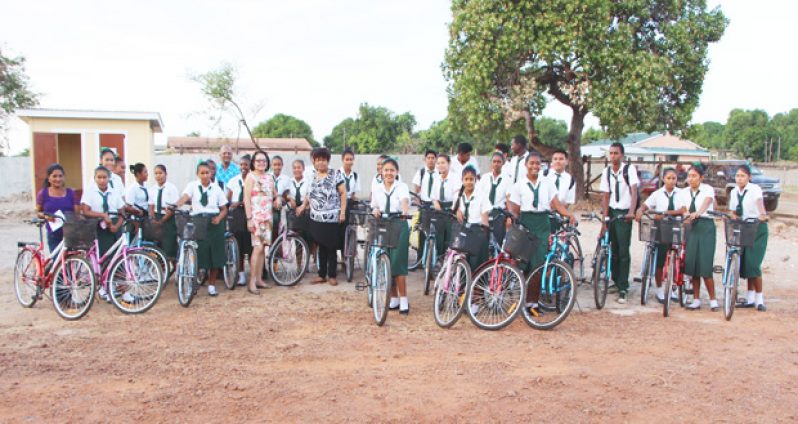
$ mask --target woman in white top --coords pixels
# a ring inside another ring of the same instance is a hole
[[[101,219],[97,236],[99,251],[100,255],[104,254],[115,242],[119,235],[119,230],[124,223],[124,211],[125,205],[123,199],[119,196],[117,191],[111,189],[109,183],[110,173],[105,167],[101,166],[95,169],[94,176],[96,187],[84,191],[81,200],[83,215],[90,218],[97,218]]]
[[[436,210],[451,209],[451,208],[461,186],[461,181],[454,178],[450,175],[450,157],[442,153],[438,155],[436,165],[438,173],[433,183],[432,192],[432,197],[433,205]],[[439,231],[436,236],[436,252],[441,254],[446,251],[446,246],[451,242],[452,236],[452,224],[448,219],[440,218],[445,220],[445,224],[438,227]]]
[[[399,169],[398,163],[393,158],[386,158],[382,165],[382,183],[376,187],[372,194],[371,204],[373,215],[378,218],[385,214],[390,215],[401,214],[406,216],[409,212],[409,204],[410,196],[407,184],[397,181]],[[389,309],[399,309],[400,313],[409,314],[409,306],[406,289],[406,278],[408,270],[409,230],[407,225],[401,225],[401,232],[396,247],[388,250],[391,266],[391,271],[394,282],[392,287]]]
[[[458,196],[453,207],[456,216],[459,223],[478,224],[488,226],[489,222],[488,216],[492,208],[492,204],[488,201],[487,197],[476,189],[478,175],[476,170],[470,166],[466,166],[461,173],[462,185]],[[478,266],[488,259],[488,244],[484,243],[480,248],[479,255],[468,255],[468,261],[471,271],[476,270]]]
[[[512,185],[512,182],[510,177],[502,173],[502,169],[504,165],[505,158],[502,152],[494,152],[491,158],[491,172],[485,173],[477,184],[477,190],[491,203],[492,207],[489,218],[491,229],[496,240],[500,246],[503,242],[506,230],[500,210],[506,210],[507,196]]]
[[[197,172],[198,180],[188,183],[182,195],[177,203],[178,208],[191,201],[192,216],[207,216],[211,217],[204,240],[198,241],[198,249],[197,253],[199,268],[209,270],[208,293],[211,297],[217,295],[215,284],[219,270],[226,264],[226,255],[224,237],[225,227],[224,222],[227,212],[227,200],[222,188],[211,181],[211,169],[207,162],[200,162],[197,166]]]
[[[305,179],[305,166],[304,161],[297,159],[292,162],[292,169],[293,177],[288,180],[284,187],[277,189],[285,193],[287,204],[296,211],[296,215],[297,225],[304,229],[298,232],[301,237],[309,244],[311,249],[315,251],[312,239],[307,229],[309,224],[309,217],[307,213],[300,208],[309,190],[310,182]]]
[[[739,167],[735,175],[736,185],[729,195],[729,209],[736,218],[743,219],[758,219],[760,222],[758,226],[754,245],[743,249],[740,266],[740,277],[748,279],[748,286],[747,299],[737,304],[737,307],[749,308],[754,307],[759,311],[766,311],[762,289],[763,283],[761,266],[766,252],[768,239],[768,228],[767,223],[769,219],[764,205],[762,189],[751,181],[751,171],[747,164]]]
[[[175,185],[167,181],[167,171],[165,165],[159,164],[154,167],[154,172],[156,184],[152,185],[149,189],[149,215],[162,226],[162,239],[157,242],[168,258],[172,259],[176,258],[177,250],[177,236],[176,225],[174,219],[174,212],[168,206],[175,205],[178,201],[180,197],[180,193]]]
[[[250,231],[248,230],[246,214],[244,204],[245,184],[246,178],[250,171],[250,165],[251,157],[248,153],[239,158],[239,164],[240,173],[229,180],[225,186],[225,192],[229,203],[228,214],[232,216],[231,229],[236,240],[239,251],[239,261],[238,265],[239,273],[238,285],[243,286],[247,284],[244,269],[244,255],[252,257],[252,249],[253,245]]]
[[[134,214],[138,216],[147,216],[149,208],[149,192],[145,184],[148,179],[148,171],[146,167],[143,163],[137,163],[130,166],[130,171],[133,175],[135,180],[127,189],[125,197],[127,206],[126,211],[129,214]]]
[[[656,219],[661,219],[662,215],[673,216],[680,216],[684,214],[682,202],[680,204],[679,189],[675,186],[678,178],[675,168],[666,168],[662,175],[664,186],[653,192],[640,207],[637,211],[635,219],[639,222],[645,212],[650,210],[657,214]],[[666,259],[668,250],[670,249],[671,245],[667,243],[659,243],[657,246],[656,259],[655,280],[657,288],[657,301],[664,304],[665,297],[664,288],[662,287],[663,269]]]
[[[114,172],[118,158],[112,149],[107,148],[102,148],[100,155],[100,165],[106,168],[110,175],[108,183],[109,187],[124,201],[125,197],[125,187],[121,177]]]

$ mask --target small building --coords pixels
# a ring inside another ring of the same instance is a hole
[[[167,150],[181,154],[196,153],[217,153],[223,145],[229,145],[235,154],[243,154],[255,152],[255,147],[250,139],[246,137],[241,138],[211,137],[168,137],[167,142]],[[298,154],[310,152],[312,148],[311,144],[304,138],[256,138],[260,148],[270,153]]]
[[[593,158],[605,158],[611,144],[617,141],[624,145],[626,159],[634,161],[685,162],[692,161],[704,161],[709,160],[711,156],[710,151],[689,140],[684,139],[668,133],[631,133],[617,140],[607,139],[599,140],[584,146],[581,149],[583,155]]]
[[[154,133],[163,132],[163,123],[158,112],[131,112],[84,110],[46,109],[23,109],[16,111],[16,115],[26,122],[30,130],[30,154],[33,178],[31,185],[34,195],[43,187],[47,167],[53,163],[59,163],[64,167],[67,186],[81,193],[83,188],[90,185],[93,180],[93,170],[99,165],[99,153],[102,148],[110,148],[128,164],[142,162],[150,169],[154,161]]]

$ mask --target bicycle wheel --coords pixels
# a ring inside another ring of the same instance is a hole
[[[599,246],[594,257],[594,261],[592,281],[595,305],[598,310],[602,309],[605,305],[609,284],[609,277],[607,271],[607,250]]]
[[[64,259],[63,264],[59,264],[54,270],[52,288],[52,299],[54,307],[59,316],[66,320],[77,320],[84,316],[92,306],[95,295],[96,285],[96,277],[89,262],[85,259],[77,256],[72,256]]]
[[[422,256],[420,252],[414,247],[410,245],[408,252],[408,272],[413,270],[418,269],[422,261]]]
[[[234,290],[237,283],[239,255],[238,243],[234,236],[230,235],[225,238],[226,263],[223,269],[224,285],[229,290]]]
[[[466,312],[473,323],[478,327],[484,330],[499,330],[510,324],[517,315],[524,302],[526,290],[523,283],[522,273],[514,266],[508,263],[501,262],[489,265],[483,268],[476,273],[468,287],[466,299]]]
[[[737,299],[737,288],[739,280],[739,275],[740,257],[736,251],[732,251],[728,255],[726,263],[726,271],[723,282],[724,288],[724,318],[728,321],[732,319]]]
[[[671,300],[672,299],[671,292],[674,283],[675,273],[676,252],[670,249],[667,254],[666,262],[663,271],[666,275],[663,275],[663,280],[665,295],[665,300],[663,306],[663,316],[668,317],[670,312]],[[680,291],[680,298],[682,297]]]
[[[647,244],[645,250],[642,268],[641,283],[641,305],[646,305],[648,301],[650,292],[650,285],[651,287],[653,273],[656,266],[655,259],[656,250],[649,244]]]
[[[156,303],[162,288],[162,272],[156,260],[145,251],[133,251],[127,253],[126,257],[121,257],[110,265],[109,295],[114,305],[122,312],[128,314],[135,314],[142,313],[150,309]]]
[[[355,263],[355,257],[357,253],[357,234],[356,227],[352,226],[348,226],[345,233],[344,242],[344,256],[345,274],[347,282],[351,282],[353,278]]]
[[[569,252],[570,260],[569,264],[574,272],[574,276],[576,279],[577,285],[585,280],[584,265],[584,258],[580,242],[578,237],[571,237],[569,240]]]
[[[198,283],[198,265],[196,249],[192,246],[187,244],[181,248],[177,269],[178,300],[181,306],[188,307],[197,291]]]
[[[384,253],[380,253],[376,260],[372,284],[373,288],[372,307],[374,320],[377,325],[381,326],[385,323],[387,316],[389,304],[391,287],[392,282],[390,264],[388,255]]]
[[[278,237],[271,250],[269,256],[268,264],[270,273],[274,282],[278,285],[283,286],[292,286],[298,283],[304,275],[308,268],[310,255],[308,246],[304,239],[296,236],[283,234]]]
[[[541,294],[539,299],[534,299],[539,305],[540,312],[535,312],[526,307],[522,308],[524,318],[528,325],[538,330],[550,330],[564,321],[572,310],[576,297],[576,282],[573,271],[568,264],[559,260],[554,260],[549,263],[546,271],[547,275],[543,275],[546,264],[540,266],[532,272],[524,285],[528,287],[536,275],[540,275]]]
[[[448,328],[454,325],[462,314],[466,295],[466,290],[470,281],[470,269],[467,263],[462,258],[458,258],[449,266],[448,262],[443,265],[436,278],[434,289],[434,316],[436,324],[443,328]]]
[[[430,288],[430,284],[433,278],[433,273],[434,261],[436,254],[435,240],[431,238],[428,238],[425,245],[424,256],[424,295],[429,295]]]
[[[162,285],[165,285],[170,275],[170,270],[171,266],[163,250],[155,246],[144,246],[139,248],[139,251],[144,252],[150,255],[158,264],[162,272]]]
[[[35,259],[34,251],[26,248],[20,251],[15,262],[14,275],[14,289],[18,301],[24,308],[32,308],[38,299],[38,288],[37,281],[41,273],[39,261]]]

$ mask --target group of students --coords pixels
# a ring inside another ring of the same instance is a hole
[[[165,165],[155,165],[155,183],[147,187],[149,175],[146,166],[139,163],[129,167],[135,181],[125,190],[121,177],[111,171],[119,160],[112,150],[102,150],[94,176],[94,187],[87,187],[78,203],[73,191],[64,186],[64,169],[57,163],[48,168],[46,185],[37,196],[37,208],[41,213],[70,210],[101,220],[97,240],[102,253],[118,238],[125,214],[145,215],[163,227],[163,238],[158,241],[169,258],[177,256],[176,228],[173,209],[190,203],[191,215],[206,214],[212,216],[205,239],[199,242],[198,259],[200,268],[209,269],[208,294],[216,295],[215,281],[226,260],[224,246],[224,221],[228,213],[237,214],[247,227],[235,232],[242,258],[249,254],[253,271],[263,269],[267,249],[276,238],[283,206],[288,204],[307,225],[302,233],[319,257],[318,277],[310,282],[337,285],[337,251],[343,248],[343,232],[361,187],[360,177],[353,169],[356,154],[349,148],[342,153],[342,169],[330,169],[331,152],[325,148],[315,148],[311,154],[311,170],[300,158],[291,162],[291,175],[285,175],[283,159],[260,150],[233,163],[231,148],[223,146],[219,167],[213,160],[201,161],[196,168],[197,179],[187,184],[182,192],[169,181]],[[409,214],[412,192],[436,209],[450,209],[460,223],[489,225],[499,243],[504,239],[503,210],[510,213],[539,240],[533,257],[526,261],[527,272],[544,263],[550,234],[556,230],[548,215],[555,211],[571,222],[576,221],[568,206],[575,204],[575,181],[567,171],[568,155],[563,149],[553,152],[549,166],[542,170],[542,156],[527,147],[527,140],[521,135],[514,137],[510,146],[498,144],[490,159],[490,170],[481,175],[470,145],[462,142],[453,156],[429,150],[424,153],[424,166],[413,174],[410,187],[402,181],[398,161],[384,154],[377,159],[377,173],[372,180],[368,204],[376,217]],[[623,217],[601,230],[611,232],[613,280],[618,290],[618,303],[627,302],[632,222],[649,209],[669,215],[683,215],[693,228],[687,244],[685,274],[692,277],[695,294],[690,309],[700,309],[699,283],[704,278],[712,310],[717,308],[712,277],[716,234],[714,222],[707,213],[714,207],[714,189],[703,183],[703,169],[699,164],[688,171],[688,188],[677,190],[675,170],[663,171],[664,186],[655,192],[637,209],[639,180],[634,165],[623,163],[624,146],[618,142],[609,148],[610,165],[603,171],[600,181],[605,217]],[[750,182],[750,169],[739,167],[729,206],[735,216],[762,220],[754,246],[743,251],[741,275],[749,281],[748,297],[739,306],[765,310],[762,288],[761,266],[767,242],[767,220],[760,188]],[[409,229],[403,227],[397,246],[389,251],[393,281],[390,308],[409,313],[406,283],[408,267]],[[270,286],[259,272],[252,272],[248,283],[241,271],[238,282],[254,294]],[[437,251],[442,253],[453,237],[451,224],[444,226],[437,238]],[[656,278],[660,302],[666,295],[661,288],[664,253],[659,256]],[[468,258],[473,269],[488,258],[488,245],[480,253]],[[61,240],[61,231],[48,231],[48,244],[52,250]],[[526,307],[537,308],[533,290]]]

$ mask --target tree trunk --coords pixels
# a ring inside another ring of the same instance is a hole
[[[522,113],[524,120],[527,133],[527,137],[530,143],[530,147],[547,159],[550,159],[553,153],[557,149],[546,145],[541,142],[534,125],[534,119],[529,111],[525,111]]]
[[[581,138],[584,127],[584,119],[587,113],[580,108],[572,108],[573,112],[571,120],[567,139],[569,162],[570,164],[569,171],[576,182],[576,197],[577,201],[585,197],[584,169],[581,152]]]

